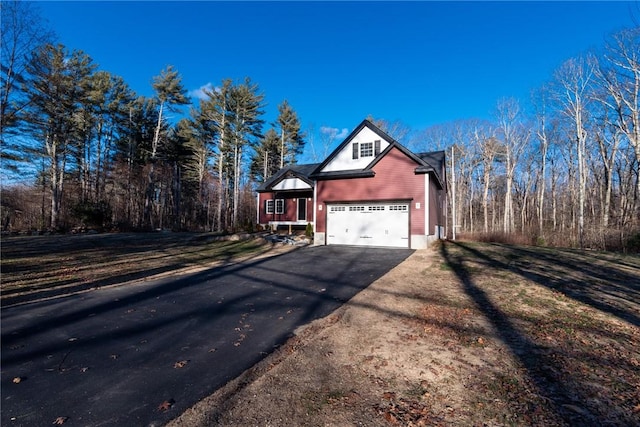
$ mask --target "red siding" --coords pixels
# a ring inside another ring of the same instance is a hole
[[[259,212],[259,224],[266,224],[270,221],[297,221],[297,206],[298,198],[305,198],[307,207],[306,214],[306,221],[311,222],[313,221],[313,194],[309,191],[304,192],[298,192],[278,193],[271,192],[259,193],[259,204],[258,208]],[[265,200],[284,199],[285,203],[285,209],[283,214],[266,214]]]
[[[317,196],[318,204],[323,209],[316,212],[316,232],[326,232],[326,203],[356,201],[375,201],[410,200],[411,234],[426,234],[424,229],[425,217],[425,191],[424,186],[425,178],[424,174],[415,174],[416,163],[395,147],[373,167],[375,177],[317,181]],[[420,209],[416,209],[416,203],[420,203]]]

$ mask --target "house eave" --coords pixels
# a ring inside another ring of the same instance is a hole
[[[355,178],[367,178],[376,176],[374,170],[346,170],[348,171],[343,171],[323,172],[314,174],[310,176],[312,179],[319,180],[346,179]]]

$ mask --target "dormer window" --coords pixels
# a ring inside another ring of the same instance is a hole
[[[371,142],[366,142],[361,144],[360,149],[360,157],[373,157],[373,143]]]

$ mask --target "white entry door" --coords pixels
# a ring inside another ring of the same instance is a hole
[[[331,204],[327,206],[327,244],[334,244],[368,246],[396,247],[409,248],[409,203],[364,203],[362,204]]]

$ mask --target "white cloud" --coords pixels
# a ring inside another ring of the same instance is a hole
[[[204,100],[208,98],[209,97],[205,94],[205,90],[211,92],[218,90],[216,89],[218,88],[214,87],[212,83],[209,82],[197,89],[190,91],[189,94],[191,97]]]
[[[339,139],[343,139],[347,137],[350,131],[346,128],[341,129],[325,126],[321,126],[320,129],[320,133],[330,136],[332,138]]]

